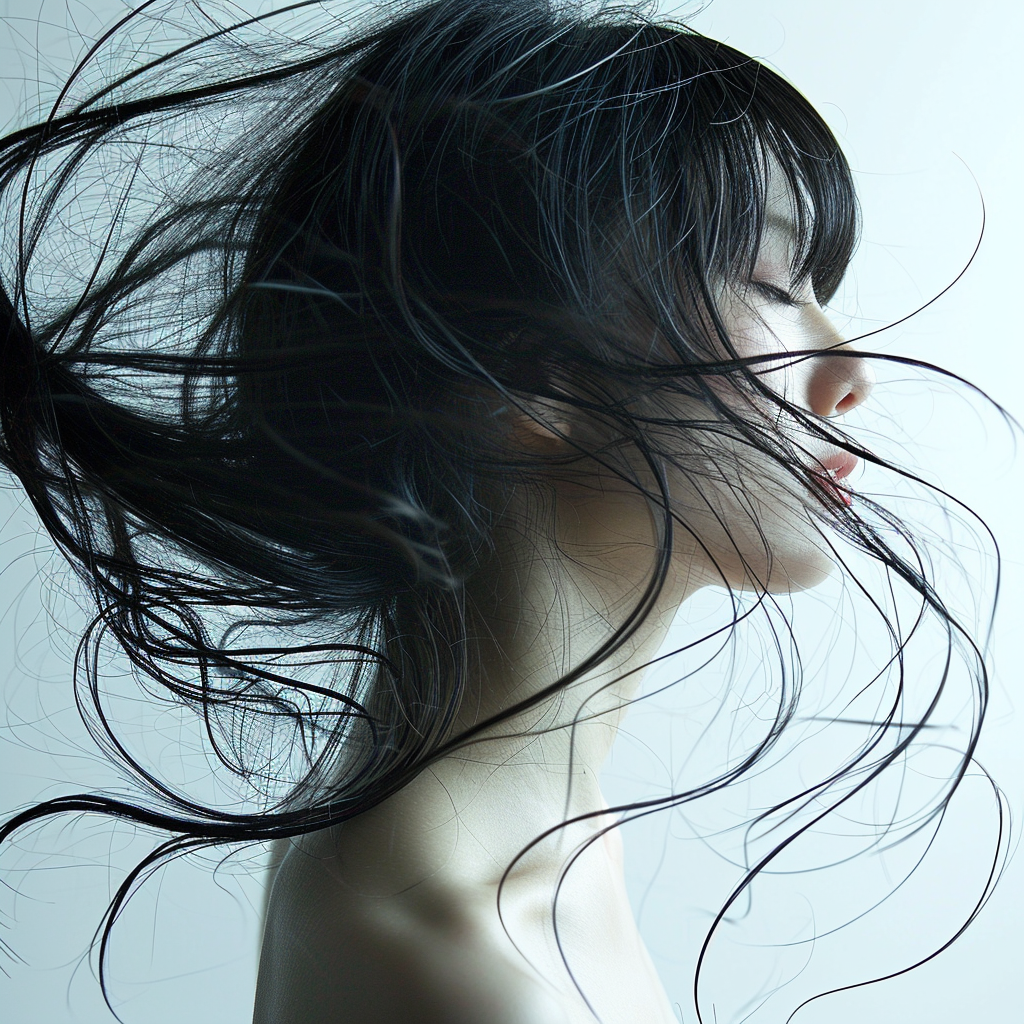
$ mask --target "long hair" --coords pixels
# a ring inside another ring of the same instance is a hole
[[[88,810],[156,827],[170,835],[121,884],[104,920],[99,967],[117,911],[155,865],[192,848],[297,836],[338,824],[384,801],[428,766],[602,664],[639,629],[665,582],[674,533],[698,531],[672,503],[664,469],[680,468],[698,488],[721,472],[723,433],[785,470],[795,494],[811,495],[822,528],[869,555],[915,592],[972,660],[979,710],[949,795],[968,766],[982,721],[987,687],[983,662],[931,582],[908,529],[877,504],[848,505],[839,490],[819,487],[802,446],[752,411],[767,401],[806,435],[880,462],[832,423],[803,412],[764,384],[765,359],[739,358],[722,316],[722,283],[748,282],[764,230],[769,173],[779,174],[793,196],[796,232],[792,271],[824,304],[836,291],[858,241],[858,210],[850,170],[830,130],[804,97],[768,66],[639,6],[564,9],[540,0],[438,0],[390,7],[334,38],[247,42],[240,26],[216,31],[136,66],[82,99],[73,97],[81,68],[47,118],[0,141],[0,194],[5,205],[0,304],[0,462],[20,481],[50,536],[89,589],[97,607],[75,665],[91,696],[90,730],[149,794],[138,801],[84,794],[45,801],[10,818],[0,838],[48,815]],[[475,660],[467,625],[467,588],[490,554],[495,523],[517,489],[541,488],[552,465],[509,444],[509,410],[537,417],[554,401],[576,410],[595,430],[569,439],[573,460],[593,458],[643,491],[660,526],[649,583],[631,614],[573,671],[526,701],[464,731],[455,726]],[[218,756],[263,802],[234,814],[170,787],[134,759],[101,707],[97,651],[113,639],[152,693],[195,709]],[[898,700],[844,776],[866,785],[900,758],[928,717],[884,747]],[[794,690],[749,758],[680,802],[726,786],[757,766],[794,715]],[[66,221],[72,203],[89,204],[90,236]],[[279,644],[258,646],[245,639],[253,627],[276,629]],[[679,396],[701,415],[678,421]],[[648,466],[652,489],[628,468]]]

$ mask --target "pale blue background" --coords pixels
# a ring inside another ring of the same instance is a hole
[[[865,214],[864,242],[837,314],[853,331],[899,318],[950,281],[968,259],[980,226],[980,194],[989,215],[985,240],[975,264],[951,293],[911,323],[881,336],[878,348],[936,362],[973,381],[1019,416],[1023,415],[1021,130],[1019,41],[1024,37],[1024,8],[1007,0],[813,2],[809,0],[718,0],[692,20],[695,27],[773,63],[808,95],[836,129],[858,174]],[[914,442],[911,458],[924,474],[965,499],[989,522],[1004,548],[1005,588],[992,649],[995,672],[991,718],[978,756],[1003,786],[1018,817],[1024,795],[1021,654],[1024,559],[1020,527],[1024,474],[1006,430],[993,413],[942,388],[903,382],[906,373],[890,372],[862,417],[863,428]],[[0,813],[69,790],[118,784],[93,755],[72,707],[66,673],[81,615],[59,585],[42,588],[38,570],[57,566],[25,510],[5,491],[0,501],[0,670],[9,727],[0,731]],[[186,1020],[241,1024],[249,1019],[256,969],[258,873],[239,864],[212,877],[207,869],[175,864],[144,888],[115,933],[112,989],[125,1021],[149,1024]],[[29,853],[3,852],[4,880],[25,894],[2,905],[17,912],[17,929],[2,931],[33,966],[11,964],[9,979],[0,978],[0,1019],[6,1024],[99,1024],[110,1020],[87,968],[74,968],[118,875],[103,866],[110,860],[123,871],[147,845],[97,819],[69,829],[57,821],[22,842]],[[948,1024],[1017,1022],[1024,882],[1018,858],[977,923],[949,952],[907,977],[811,1006],[797,1019],[808,1024]],[[916,888],[833,948],[824,944],[805,975],[753,1019],[776,1024],[793,1005],[793,991],[809,993],[899,966],[943,940],[979,885],[993,827],[993,805],[983,786],[970,783],[928,868],[915,877]],[[692,841],[676,817],[664,816],[625,829],[630,878],[644,933],[671,995],[687,1009],[693,957],[708,910],[717,907],[733,875]],[[85,33],[93,36],[126,8],[114,0],[0,0],[0,121],[9,122],[42,87],[47,96]],[[684,761],[693,729],[686,710],[714,698],[713,680],[633,713],[608,770],[610,797],[624,801],[657,788]],[[709,993],[719,992],[721,1023],[743,1018],[733,990],[753,996],[765,980],[779,982],[797,973],[801,958],[776,961],[761,955],[749,972],[728,956],[709,965]],[[860,892],[879,894],[871,873],[823,883],[813,891],[815,912],[823,922],[856,906]],[[836,616],[829,587],[798,600],[793,611],[804,640],[830,634]],[[769,888],[762,905],[787,938],[805,937],[809,902]],[[722,613],[711,595],[683,611],[679,641]],[[845,671],[841,639],[825,649],[829,678]],[[881,640],[867,624],[861,640],[868,657]],[[900,867],[900,851],[881,873]],[[861,486],[884,486],[868,474]],[[248,2],[240,11],[273,8]],[[20,866],[43,865],[25,877]],[[755,922],[749,940],[764,938]]]

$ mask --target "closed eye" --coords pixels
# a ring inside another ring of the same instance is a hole
[[[763,295],[776,303],[790,307],[800,307],[807,304],[795,298],[792,294],[780,287],[769,282],[761,281],[751,281],[750,284]]]

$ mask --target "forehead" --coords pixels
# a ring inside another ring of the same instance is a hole
[[[762,224],[762,232],[759,242],[759,256],[774,254],[783,255],[790,261],[794,260],[798,237],[801,233],[799,226],[801,207],[796,194],[774,157],[770,157],[768,163]],[[811,225],[804,225],[805,230]]]
[[[793,237],[797,234],[797,223],[800,204],[793,188],[775,157],[769,156],[765,184],[764,229],[785,233]]]

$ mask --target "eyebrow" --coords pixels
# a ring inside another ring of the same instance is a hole
[[[788,217],[772,212],[766,212],[764,219],[764,223],[766,227],[774,227],[791,236],[795,237],[797,233],[797,226],[794,220]]]

